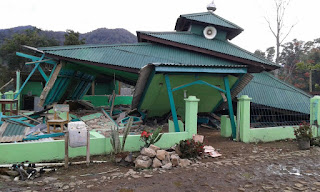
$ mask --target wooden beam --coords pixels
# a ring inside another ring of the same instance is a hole
[[[59,64],[58,64],[50,79],[48,80],[47,84],[43,90],[40,96],[39,106],[43,107],[46,98],[51,89],[55,82],[59,74],[62,67],[62,63],[61,63]]]

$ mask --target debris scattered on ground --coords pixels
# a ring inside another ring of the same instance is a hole
[[[221,154],[216,151],[215,150],[212,146],[204,146],[204,153],[205,153],[211,156],[212,157],[219,157],[223,155]]]

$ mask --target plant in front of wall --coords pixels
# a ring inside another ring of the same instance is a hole
[[[162,132],[162,127],[158,127],[155,131],[151,132],[147,131],[143,131],[140,136],[140,140],[144,142],[145,143],[144,147],[146,147],[146,148],[153,144],[154,144],[160,140],[163,134],[164,133],[160,133]]]
[[[204,151],[204,147],[203,143],[199,142],[196,142],[192,139],[188,139],[186,140],[182,140],[178,143],[176,147],[176,151],[182,159],[183,158],[195,158],[202,155]]]
[[[302,122],[298,127],[294,129],[294,134],[298,142],[299,148],[305,150],[310,148],[310,141],[311,141],[313,136],[312,133],[312,127],[309,123],[305,122]]]
[[[113,157],[115,156],[121,158],[120,161],[126,157],[128,153],[125,153],[124,150],[125,145],[127,137],[130,131],[131,127],[133,123],[133,118],[130,118],[125,128],[124,129],[122,143],[120,141],[119,133],[119,129],[117,125],[112,126],[112,130],[110,136],[110,142],[113,150],[112,153]]]

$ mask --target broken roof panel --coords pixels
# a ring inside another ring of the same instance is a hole
[[[29,130],[29,127],[28,127],[13,123],[4,122],[1,126],[0,129],[0,142],[9,142],[18,141],[22,141],[26,134]]]
[[[266,106],[298,112],[308,114],[310,113],[310,100],[311,96],[305,92],[293,86],[278,79],[272,75],[266,72],[261,73],[257,73],[251,74],[255,77],[251,81],[238,95],[239,98],[242,95],[247,95],[252,98],[251,102],[254,103]]]

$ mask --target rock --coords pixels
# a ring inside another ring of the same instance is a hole
[[[151,175],[145,174],[144,177],[146,178],[150,178],[154,175]]]
[[[77,184],[75,182],[71,182],[68,184],[72,187],[73,187]],[[105,177],[105,176],[104,175],[104,177]]]
[[[172,169],[172,163],[168,163],[164,165],[163,164],[162,168],[167,170]]]
[[[168,154],[167,151],[163,150],[157,150],[156,157],[160,160],[164,160],[167,154]]]
[[[170,163],[171,163],[170,157],[171,156],[167,154],[165,157],[165,158],[162,162],[164,165]]]
[[[190,160],[186,159],[180,159],[179,165],[182,167],[186,167],[190,165]]]
[[[106,176],[102,176],[101,179],[102,180],[106,180],[108,178]],[[71,183],[70,184],[71,186]]]
[[[125,159],[126,162],[132,163],[133,162],[133,158],[131,153],[127,155]]]
[[[150,157],[155,157],[157,153],[155,152],[156,151],[150,148],[143,148],[140,153],[143,155]]]
[[[63,183],[59,182],[55,183],[52,185],[56,188],[59,188],[63,187]]]
[[[179,163],[180,157],[178,155],[174,154],[172,155],[171,156],[171,162],[174,167],[179,165]]]
[[[158,168],[162,166],[162,163],[161,162],[158,158],[154,158],[153,161],[152,167],[154,168]]]
[[[67,185],[65,186],[61,189],[66,190],[70,188],[69,185]]]
[[[4,175],[0,175],[0,178],[6,181],[11,181],[11,180],[10,176]]]
[[[159,149],[160,151],[160,147],[158,147],[154,145],[150,145],[149,148],[154,150],[156,153]]]
[[[115,157],[115,161],[116,163],[120,163],[122,159],[122,158],[117,157],[116,159]]]
[[[43,179],[43,182],[47,183],[47,184],[51,182],[55,181],[59,178],[51,177],[47,177]]]
[[[138,175],[132,175],[130,176],[136,179],[142,177]]]
[[[247,191],[243,188],[238,188],[238,191],[244,191],[242,192]]]
[[[15,177],[19,175],[20,174],[16,171],[12,170],[9,170],[5,172],[10,176]]]
[[[150,157],[146,156],[144,156],[140,155],[140,157],[139,155],[135,161],[135,167],[138,168],[148,168],[152,165],[152,161]]]
[[[320,186],[320,182],[315,182],[312,184],[319,186]]]
[[[89,185],[85,187],[89,188],[87,189],[94,187],[94,185]]]
[[[295,187],[301,188],[305,185],[298,183],[297,183],[293,185],[297,186]]]

